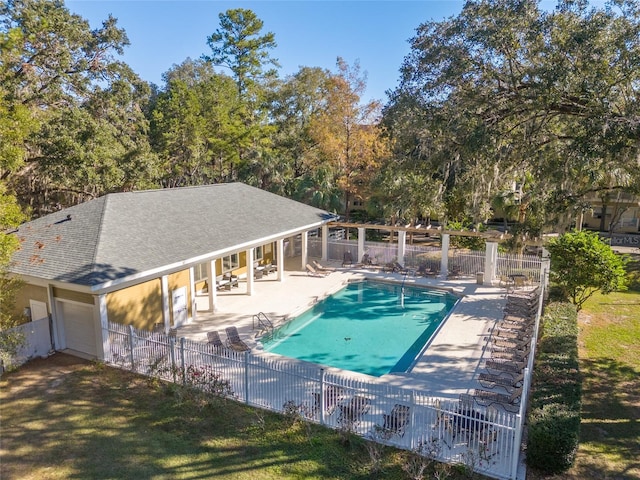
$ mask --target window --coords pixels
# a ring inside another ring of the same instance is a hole
[[[235,269],[239,268],[239,255],[236,253],[222,258],[222,273],[225,273]]]
[[[207,272],[207,264],[205,263],[201,263],[203,264],[198,264],[194,266],[194,279],[196,282],[201,281],[207,278],[208,277]]]
[[[264,258],[263,250],[263,246],[260,246],[255,248],[255,253],[254,251],[255,259],[256,261],[261,260]]]

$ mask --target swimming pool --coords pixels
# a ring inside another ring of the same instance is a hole
[[[393,372],[406,372],[410,369],[454,306],[459,298],[447,292],[367,280],[351,283],[343,289],[320,302],[312,308],[263,338],[264,351],[319,364],[376,376],[380,376]]]

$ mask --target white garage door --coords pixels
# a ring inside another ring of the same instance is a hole
[[[96,339],[92,306],[66,302],[58,302],[58,307],[57,312],[63,322],[66,344],[66,348],[96,356]]]

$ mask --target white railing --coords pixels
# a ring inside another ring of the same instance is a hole
[[[499,252],[497,262],[497,271],[496,273],[498,277],[519,274],[525,275],[532,283],[540,283],[541,277],[542,259],[534,255],[520,255],[500,253]]]
[[[6,334],[11,334],[15,332],[24,336],[24,343],[17,351],[15,356],[5,359],[6,365],[16,367],[35,357],[46,357],[52,349],[49,321],[48,317],[38,320],[29,322],[6,330],[1,333]]]
[[[418,392],[389,385],[358,380],[304,362],[284,361],[266,356],[224,349],[217,351],[214,346],[181,338],[177,340],[163,334],[137,330],[131,326],[109,323],[107,349],[105,356],[107,363],[143,374],[174,382],[188,382],[201,388],[208,388],[201,383],[189,381],[206,371],[225,386],[224,395],[252,406],[278,412],[289,412],[293,409],[306,419],[337,429],[348,429],[371,440],[405,449],[417,451],[443,462],[465,464],[477,472],[495,478],[505,479],[514,477],[513,470],[519,451],[523,409],[518,414],[496,409],[471,417],[463,412],[457,400],[428,397]],[[389,420],[396,404],[406,407],[408,413],[401,422]]]

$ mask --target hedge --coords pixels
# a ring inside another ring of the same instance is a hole
[[[534,369],[528,425],[527,465],[545,473],[560,473],[569,469],[574,462],[579,440],[581,397],[581,378],[579,370],[577,312],[575,306],[569,303],[551,303],[546,307],[544,316],[541,320],[541,332],[538,344]]]

